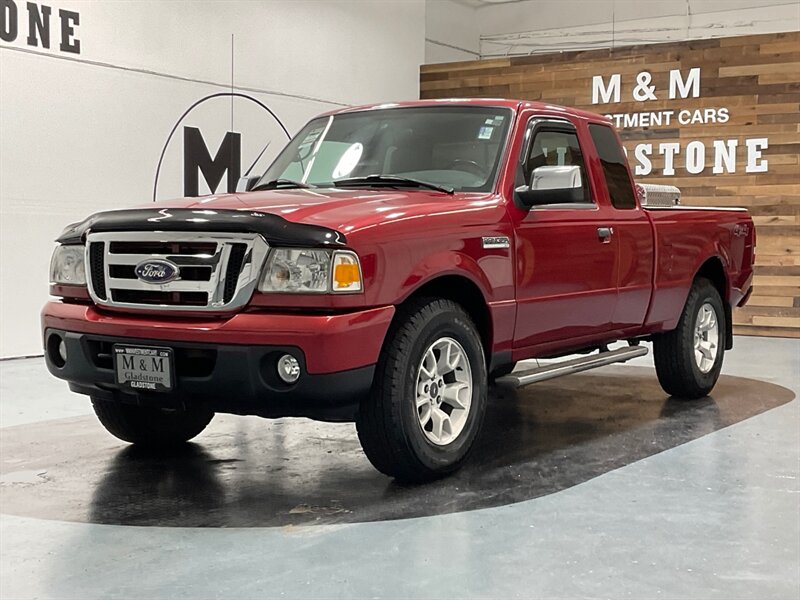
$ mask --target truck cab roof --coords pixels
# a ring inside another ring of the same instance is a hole
[[[373,110],[418,107],[453,106],[474,106],[507,108],[517,112],[529,109],[549,114],[560,114],[598,122],[612,122],[609,118],[597,113],[554,104],[516,99],[494,98],[448,98],[371,104],[347,107],[330,111],[320,116],[325,116]]]

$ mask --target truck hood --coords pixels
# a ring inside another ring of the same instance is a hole
[[[405,216],[421,215],[450,210],[455,206],[462,206],[466,199],[473,200],[487,197],[486,194],[449,194],[426,190],[392,190],[352,189],[300,189],[253,192],[242,194],[226,194],[174,201],[166,204],[185,208],[250,210],[277,215],[291,222],[322,226],[339,231],[355,231],[363,227],[386,221],[388,216],[400,212]]]
[[[396,219],[446,213],[464,206],[465,201],[484,204],[492,197],[485,194],[449,194],[426,191],[386,191],[342,189],[311,190],[299,189],[226,194],[159,202],[134,209],[107,211],[95,214],[66,228],[58,239],[59,243],[80,243],[88,231],[159,230],[243,232],[261,233],[272,245],[306,244],[310,245],[347,244],[346,235],[366,227]]]

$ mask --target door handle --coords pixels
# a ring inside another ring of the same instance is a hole
[[[612,236],[614,232],[612,227],[598,227],[597,232],[601,242],[605,244],[610,243]]]

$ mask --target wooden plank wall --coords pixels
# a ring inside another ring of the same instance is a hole
[[[676,124],[673,120],[668,126],[619,128],[633,166],[634,149],[640,143],[653,143],[652,172],[648,176],[636,175],[636,180],[680,186],[686,205],[741,206],[750,210],[757,227],[757,258],[754,293],[747,307],[735,311],[735,332],[742,334],[800,337],[800,32],[784,33],[577,52],[430,65],[421,66],[421,98],[474,97],[502,97],[541,101],[581,108],[604,114],[648,112],[728,108],[729,120],[725,123]],[[684,80],[693,68],[701,67],[699,97],[668,99],[670,70],[679,69]],[[738,140],[735,173],[714,174],[714,140]],[[592,103],[593,76],[602,75],[606,84],[614,73],[620,73],[621,90],[620,103]],[[746,139],[768,138],[768,146],[761,154],[768,162],[767,172],[747,172]],[[706,144],[705,169],[692,175],[685,168],[686,146],[695,139]],[[663,176],[664,158],[658,152],[660,142],[679,142],[680,154],[675,158],[675,176]],[[633,98],[638,73],[650,72],[656,100],[638,101]]]

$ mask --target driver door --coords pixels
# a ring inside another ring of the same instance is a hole
[[[515,198],[517,221],[516,226],[516,290],[518,307],[515,332],[515,348],[525,348],[537,346],[564,347],[597,337],[610,330],[617,297],[617,250],[615,236],[611,235],[612,216],[610,207],[598,203],[595,187],[589,176],[578,131],[573,123],[563,119],[551,120],[534,117],[529,121],[516,184],[530,187],[538,167],[579,166],[581,178],[579,194],[571,194],[569,202],[564,202],[565,194],[553,193],[551,202],[545,195],[543,203],[530,207],[524,206]]]

